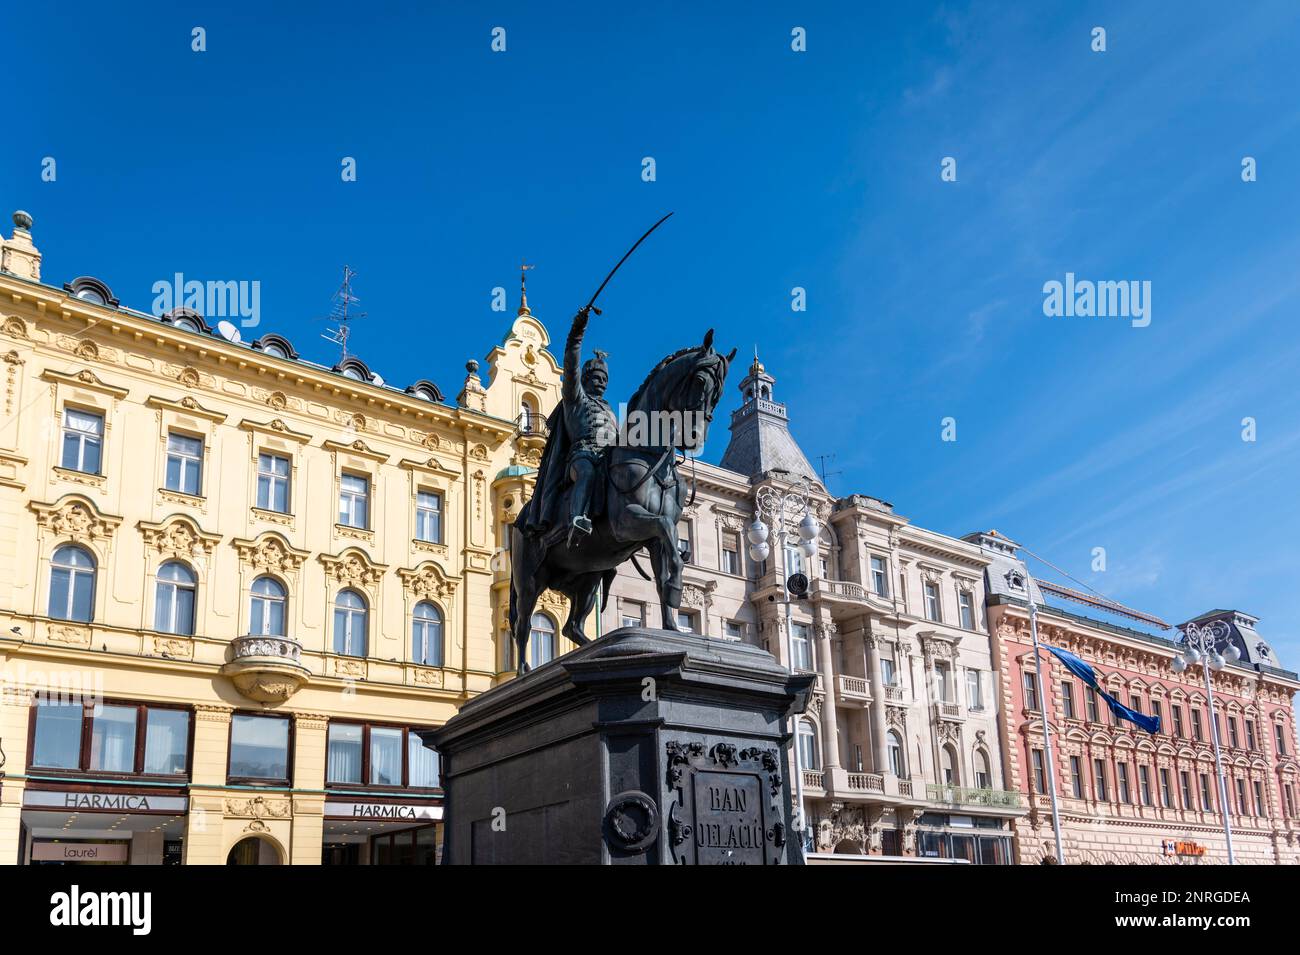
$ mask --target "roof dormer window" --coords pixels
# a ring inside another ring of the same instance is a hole
[[[76,298],[96,305],[116,307],[120,302],[112,293],[108,286],[99,280],[89,276],[81,276],[64,285],[64,290]]]

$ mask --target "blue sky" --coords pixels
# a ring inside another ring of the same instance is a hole
[[[609,286],[591,341],[611,352],[611,396],[627,395],[655,359],[715,326],[720,347],[760,348],[807,455],[835,454],[831,490],[880,495],[917,523],[952,535],[994,526],[1112,597],[1176,622],[1215,606],[1252,611],[1289,668],[1300,667],[1300,593],[1291,563],[1300,534],[1300,399],[1297,395],[1300,111],[1300,12],[1293,3],[835,4],[658,5],[635,7],[371,2],[287,12],[288,4],[138,4],[134,15],[99,4],[20,5],[6,13],[6,145],[0,153],[0,201],[32,213],[49,283],[88,273],[104,279],[127,306],[149,310],[152,284],[181,270],[188,278],[261,281],[262,328],[288,335],[307,358],[332,364],[334,348],[318,337],[343,263],[353,266],[367,318],[356,326],[352,348],[392,384],[428,376],[454,396],[467,358],[482,358],[508,321],[489,307],[495,285],[515,294],[520,258],[533,262],[529,300],[556,337],[627,245],[665,210],[677,212]],[[1043,284],[1068,272],[1090,279],[1152,282],[1151,322],[1043,315]],[[711,460],[726,446],[725,415],[711,434]],[[342,157],[356,157],[357,182],[340,181]],[[807,312],[790,310],[792,287],[807,288]],[[1258,182],[1241,181],[1242,157],[1257,159]],[[207,52],[191,51],[192,27],[207,29]],[[957,159],[957,182],[941,182],[940,161]],[[807,52],[790,50],[793,27],[807,29]],[[642,157],[655,157],[657,181],[641,181]],[[1093,547],[1106,547],[1107,570],[1091,571]],[[1094,26],[1107,29],[1105,53],[1090,49]],[[57,181],[40,181],[45,156],[57,160]],[[506,52],[490,51],[495,26],[506,28]],[[943,418],[956,418],[957,441],[941,441]],[[1257,441],[1242,441],[1242,418],[1257,420]]]

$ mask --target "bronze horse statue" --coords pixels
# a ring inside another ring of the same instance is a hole
[[[648,550],[660,600],[664,630],[679,630],[676,612],[681,603],[683,557],[677,546],[677,526],[688,497],[688,486],[679,469],[677,455],[701,451],[735,351],[723,356],[712,348],[712,329],[701,344],[680,350],[660,360],[628,403],[626,420],[614,444],[605,451],[598,498],[604,501],[592,516],[592,533],[575,541],[563,525],[537,534],[538,510],[555,504],[541,501],[540,484],[511,527],[511,586],[509,622],[516,649],[517,673],[528,672],[527,653],[533,613],[540,594],[549,588],[567,596],[570,610],[561,632],[579,645],[589,642],[583,627],[603,587],[602,606],[607,606],[610,588],[618,567],[644,547]],[[552,454],[555,436],[553,431],[544,454]]]

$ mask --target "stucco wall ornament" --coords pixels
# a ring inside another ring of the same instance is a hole
[[[322,555],[318,558],[324,567],[327,575],[341,585],[372,586],[377,585],[382,578],[385,566],[373,564],[361,551],[351,550],[339,556]]]
[[[94,541],[111,538],[121,522],[120,518],[102,515],[87,501],[72,499],[55,504],[31,503],[30,507],[36,513],[37,525],[57,537],[79,542]]]
[[[307,554],[292,549],[277,537],[268,535],[256,541],[233,541],[241,561],[257,569],[281,573],[298,571]]]

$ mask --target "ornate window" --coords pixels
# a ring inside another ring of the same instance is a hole
[[[339,654],[362,657],[366,656],[367,632],[367,605],[365,599],[356,590],[344,589],[336,596],[334,610],[334,652]]]
[[[61,466],[66,469],[93,474],[101,473],[102,444],[104,432],[104,418],[102,414],[65,407],[63,413]]]
[[[52,618],[90,623],[94,614],[95,580],[96,565],[93,556],[84,548],[74,545],[65,545],[58,548],[53,555],[48,607],[48,616]]]
[[[535,668],[549,662],[555,658],[557,653],[555,623],[547,614],[538,612],[532,616],[529,646],[530,665]]]
[[[972,593],[968,590],[963,589],[958,591],[959,623],[962,629],[971,630],[975,629],[973,602]]]
[[[926,619],[936,622],[942,622],[939,588],[936,583],[929,581],[923,581],[923,590]]]
[[[1035,710],[1039,709],[1036,679],[1033,671],[1027,669],[1022,672],[1022,688],[1025,708],[1029,710]]]
[[[285,636],[286,607],[287,599],[285,588],[280,582],[270,577],[264,576],[256,579],[251,587],[249,635],[270,636]]]
[[[811,723],[806,720],[800,720],[798,734],[799,757],[802,770],[820,770],[816,733],[815,729]]]
[[[259,453],[257,471],[257,507],[263,510],[285,513],[289,513],[290,463],[289,458],[271,453]]]
[[[813,666],[812,659],[811,644],[808,625],[794,622],[791,626],[791,643],[792,665],[794,669],[805,671],[811,671]]]
[[[162,565],[157,576],[154,624],[155,631],[184,635],[193,635],[195,630],[195,612],[196,578],[192,570],[180,561],[170,561]]]
[[[345,473],[340,476],[339,509],[338,524],[365,530],[368,526],[369,481],[365,476]]]
[[[168,434],[165,482],[166,489],[194,496],[200,495],[202,484],[203,444],[202,439],[174,432]]]
[[[875,555],[871,555],[870,562],[872,589],[875,594],[883,598],[889,598],[888,575],[888,563],[886,557]]]
[[[897,777],[903,778],[907,775],[904,751],[901,737],[896,730],[890,730],[887,735],[887,753],[890,772]]]
[[[941,755],[941,780],[944,785],[954,786],[959,785],[960,776],[957,756],[955,751],[951,745],[947,745],[942,748]]]
[[[442,496],[436,492],[422,491],[417,492],[416,511],[416,538],[421,541],[435,543],[442,543]]]
[[[412,661],[422,665],[439,667],[443,666],[443,617],[439,609],[430,602],[424,601],[416,605],[413,616],[412,631]]]

